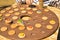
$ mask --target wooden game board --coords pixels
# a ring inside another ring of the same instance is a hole
[[[5,8],[5,9],[0,11],[0,26],[1,24],[0,29],[0,34],[3,36],[8,38],[12,40],[18,40],[16,39],[23,40],[38,40],[49,36],[55,32],[58,27],[59,23],[59,21],[57,17],[53,12],[46,8],[47,9],[39,9],[38,7],[32,6],[34,8],[29,7],[29,5],[20,5],[18,8],[18,5],[12,5],[11,7]],[[43,35],[44,35],[44,36],[43,37]]]

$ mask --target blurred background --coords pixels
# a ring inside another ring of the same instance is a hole
[[[4,8],[13,4],[17,1],[13,0],[0,0],[0,10]]]
[[[52,6],[59,8],[60,8],[60,0],[44,0],[44,6],[49,6],[47,5]],[[17,1],[19,0],[0,0],[0,10],[4,8],[13,4]],[[38,0],[33,0],[35,1],[31,4],[38,4]]]

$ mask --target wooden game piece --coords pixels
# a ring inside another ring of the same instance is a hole
[[[12,8],[17,8],[17,6],[15,5],[13,5]]]
[[[37,12],[38,14],[43,13],[39,10],[37,10]]]
[[[32,11],[28,11],[28,14],[32,14],[33,12]]]
[[[20,9],[16,8],[15,7],[14,11],[18,11]]]
[[[5,14],[6,17],[8,17],[12,14],[6,13],[8,14]]]
[[[20,38],[24,38],[25,37],[25,33],[19,33],[18,36]]]
[[[22,7],[21,6],[20,10],[24,10],[26,8]]]
[[[17,15],[21,14],[18,12],[13,13],[16,15]]]
[[[10,9],[9,13],[13,13],[15,11],[11,10]]]
[[[40,23],[36,23],[35,26],[37,28],[41,28],[42,25]]]
[[[33,27],[31,26],[27,26],[27,30],[31,31],[32,29],[33,31]]]
[[[51,25],[47,25],[47,29],[53,29],[53,26]]]
[[[15,34],[15,30],[10,30],[7,32],[9,33],[7,34],[11,36]]]
[[[51,24],[55,24],[56,23],[55,20],[50,20],[49,23]]]
[[[8,7],[7,9],[6,7],[6,10],[10,10],[11,8],[12,7]]]
[[[31,18],[27,16],[28,17],[23,17],[22,20],[30,20]]]
[[[1,10],[1,13],[5,13],[5,10]]]
[[[27,6],[26,10],[30,10],[32,8],[28,7]]]
[[[3,32],[7,30],[8,28],[4,26],[3,28],[2,26],[0,30]]]
[[[17,28],[20,30],[24,30],[25,28],[25,27],[21,25]]]
[[[22,11],[20,12],[22,13],[26,13],[26,11],[24,10]]]
[[[15,20],[19,18],[17,16],[13,16],[12,19]]]
[[[11,28],[13,29],[18,27],[18,24],[16,22],[15,24],[11,24]]]
[[[42,17],[43,20],[47,20],[49,18],[45,16]]]
[[[11,6],[17,6],[17,3],[15,3]]]
[[[8,24],[12,21],[11,20],[7,18],[6,20],[5,18],[5,23]]]

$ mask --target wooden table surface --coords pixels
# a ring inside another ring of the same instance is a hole
[[[60,23],[60,19],[59,16],[60,18],[60,9],[58,9],[54,7],[50,7],[48,6],[47,8],[54,12],[58,17],[59,19],[59,23]],[[57,40],[57,38],[59,27],[56,32],[54,34],[47,38],[41,40]],[[0,40],[11,40],[9,39],[8,39],[0,35]]]
[[[17,1],[15,0],[0,0],[0,8],[2,6],[6,6],[11,5]]]

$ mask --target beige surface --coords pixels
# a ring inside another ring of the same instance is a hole
[[[16,2],[14,1],[16,0],[0,0],[0,6],[4,6],[11,5]]]
[[[58,30],[54,33],[54,34],[49,37],[45,39],[42,40],[57,40]],[[48,9],[49,9],[55,13],[56,13],[57,16],[60,17],[60,10],[54,7],[48,7]],[[10,40],[6,38],[0,35],[0,40]],[[14,5],[15,5],[15,4],[14,3]],[[60,20],[60,19],[59,18],[59,20]]]

